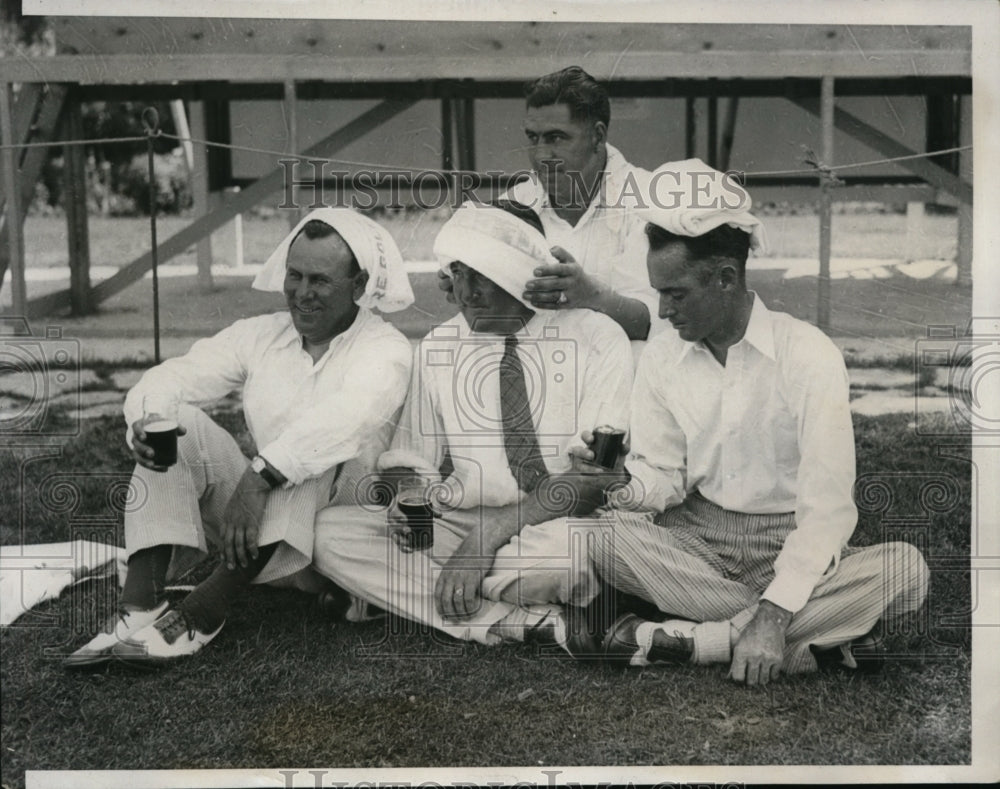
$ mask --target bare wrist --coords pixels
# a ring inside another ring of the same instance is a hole
[[[776,623],[784,629],[790,624],[792,617],[792,612],[776,604],[769,600],[763,599],[759,601],[756,616],[769,621]]]

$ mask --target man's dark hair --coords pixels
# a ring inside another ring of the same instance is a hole
[[[341,238],[351,255],[351,263],[347,276],[352,277],[359,273],[361,269],[353,250],[343,237],[330,225],[323,221],[314,219],[309,221],[303,226],[292,240],[289,246],[289,249],[302,234],[309,240],[314,240],[336,235]]]
[[[519,202],[506,198],[496,198],[487,204],[493,207],[498,208],[522,220],[537,230],[544,236],[545,234],[544,228],[538,214],[530,207]]]
[[[699,282],[703,285],[708,283],[722,263],[729,262],[736,265],[740,283],[745,283],[745,268],[750,246],[750,234],[736,227],[721,225],[699,236],[688,236],[675,234],[653,223],[647,223],[645,230],[651,251],[658,251],[672,243],[680,243],[688,250],[691,267],[697,267]]]
[[[578,66],[571,66],[559,71],[543,76],[524,85],[527,108],[535,108],[559,104],[565,104],[569,107],[571,119],[578,122],[601,122],[607,127],[610,123],[610,104],[607,90],[590,75]]]

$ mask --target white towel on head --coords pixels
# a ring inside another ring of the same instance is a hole
[[[469,201],[460,207],[440,230],[435,240],[433,250],[442,270],[450,275],[449,263],[460,261],[489,279],[531,309],[537,308],[522,297],[527,281],[534,277],[534,269],[540,265],[559,264],[558,260],[551,254],[549,245],[544,235],[523,220],[499,208]]]
[[[750,196],[734,177],[711,168],[701,160],[697,158],[665,163],[652,172],[637,171],[637,192],[627,196],[640,217],[677,235],[700,236],[724,224],[742,229],[750,235],[750,245],[752,250],[758,253],[765,251],[766,243],[763,224],[749,212],[752,205]]]
[[[414,303],[414,297],[399,249],[391,235],[381,225],[351,209],[326,207],[312,211],[301,220],[281,242],[265,263],[262,270],[253,281],[252,287],[259,290],[282,292],[287,258],[292,242],[307,222],[317,220],[329,225],[341,236],[354,253],[360,267],[369,273],[365,292],[356,303],[362,307],[388,313],[402,310]]]

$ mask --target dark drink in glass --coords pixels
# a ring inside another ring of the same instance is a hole
[[[177,448],[178,426],[176,421],[167,419],[157,419],[146,424],[143,428],[146,435],[146,444],[154,450],[154,464],[161,466],[173,466],[177,461]]]
[[[606,425],[602,425],[593,430],[594,440],[591,448],[594,453],[594,463],[608,469],[614,469],[622,448],[626,431]]]
[[[434,512],[430,503],[424,496],[404,493],[398,500],[398,506],[401,513],[406,516],[408,526],[411,532],[410,545],[413,550],[422,550],[433,546],[433,524]]]

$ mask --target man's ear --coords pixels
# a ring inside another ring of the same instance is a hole
[[[353,277],[353,299],[356,303],[364,293],[369,277],[369,272],[363,269]]]
[[[595,148],[607,142],[607,126],[601,121],[596,121],[593,125],[592,132]]]
[[[736,288],[739,283],[739,276],[736,265],[732,262],[724,261],[718,269],[718,278],[723,290],[731,290]]]

